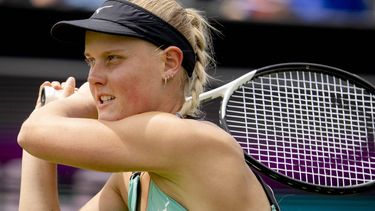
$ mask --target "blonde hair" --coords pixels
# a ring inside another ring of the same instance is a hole
[[[213,56],[213,49],[210,29],[214,29],[203,15],[199,11],[192,8],[183,8],[179,3],[174,0],[130,0],[128,1],[140,6],[156,15],[173,26],[185,36],[190,43],[194,50],[196,55],[196,62],[192,76],[189,78],[185,72],[184,86],[185,98],[191,95],[191,100],[186,101],[179,112],[182,116],[198,116],[200,112],[199,108],[200,106],[199,95],[204,91],[204,87],[208,81],[209,76],[206,71],[207,69],[215,67],[215,62]]]

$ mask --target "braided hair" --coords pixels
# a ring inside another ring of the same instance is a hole
[[[129,0],[129,1],[142,7],[156,15],[173,26],[184,35],[194,49],[196,56],[196,62],[192,76],[189,78],[186,72],[183,79],[183,88],[185,98],[191,96],[191,100],[185,101],[179,113],[183,116],[199,116],[200,112],[200,105],[199,96],[204,90],[204,88],[208,81],[209,76],[206,70],[215,68],[215,61],[213,57],[213,48],[210,30],[215,30],[213,26],[211,26],[207,19],[198,10],[191,8],[184,8],[179,3],[174,0]]]

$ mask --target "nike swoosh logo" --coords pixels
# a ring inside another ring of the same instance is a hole
[[[97,15],[102,9],[109,8],[113,7],[113,5],[107,5],[109,6],[105,6],[98,8],[95,12]]]

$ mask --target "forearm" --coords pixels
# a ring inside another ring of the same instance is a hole
[[[62,135],[61,132],[79,119],[97,119],[97,112],[95,107],[82,103],[78,97],[72,97],[59,100],[51,103],[45,106],[35,110],[33,112],[23,123],[19,132],[17,140],[19,145],[31,154],[39,158],[46,160],[51,160],[46,157],[42,157],[44,151],[48,153],[51,147],[55,149],[56,145],[59,145],[53,140],[57,139],[56,134]]]
[[[25,210],[30,211],[42,211],[46,210],[51,211],[60,210],[59,205],[58,193],[57,176],[57,170],[56,165],[43,160],[37,158],[31,155],[25,151],[23,151],[22,163],[22,167],[21,184],[20,193],[19,210],[21,211]]]
[[[46,115],[50,115],[55,116],[55,115],[63,117],[82,118],[86,118],[97,119],[97,110],[94,102],[93,101],[92,96],[87,96],[77,92],[68,97],[62,98],[49,103],[47,105],[35,110],[30,116]]]

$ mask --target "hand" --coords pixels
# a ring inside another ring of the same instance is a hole
[[[73,77],[69,77],[66,81],[60,84],[60,82],[56,81],[51,82],[47,81],[42,84],[39,89],[38,100],[37,98],[36,109],[37,109],[43,106],[49,102],[59,99],[67,97],[71,95],[76,91],[77,91],[75,79]],[[53,90],[52,92],[51,94],[51,90]]]
[[[85,118],[97,118],[97,110],[96,105],[94,99],[91,94],[88,82],[84,83],[80,88],[76,88],[75,78],[69,77],[66,81],[61,83],[57,81],[50,82],[46,81],[40,87],[38,101],[37,99],[36,110],[44,105],[41,101],[43,88],[46,95],[45,105],[46,104],[52,101],[59,101],[58,104],[59,104],[58,109],[55,105],[55,109],[61,110],[60,109],[64,110],[68,113],[70,117]],[[48,87],[50,89],[45,89]],[[52,93],[50,92],[52,88]]]

